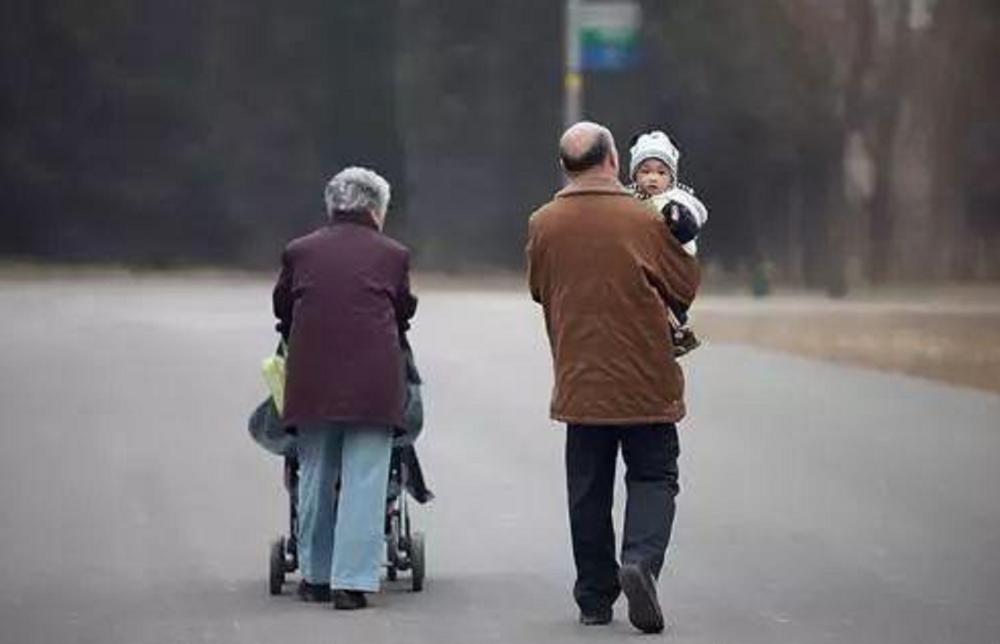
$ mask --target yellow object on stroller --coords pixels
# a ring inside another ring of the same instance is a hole
[[[262,376],[274,402],[276,409],[279,414],[283,413],[284,403],[285,377],[285,358],[282,350],[272,355],[268,356],[262,361],[261,368]]]

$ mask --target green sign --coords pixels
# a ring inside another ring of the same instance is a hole
[[[639,35],[641,24],[641,10],[637,3],[619,0],[603,2],[585,2],[580,5],[577,26],[579,35],[581,68],[586,71],[602,71],[627,69],[636,63],[639,53]]]

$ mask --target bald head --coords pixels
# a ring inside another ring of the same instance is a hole
[[[613,137],[608,129],[596,123],[583,121],[570,126],[560,138],[560,157],[567,174],[574,175],[590,170],[602,168],[606,173],[617,174],[618,169],[617,156]]]

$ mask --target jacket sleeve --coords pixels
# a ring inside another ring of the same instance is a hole
[[[537,233],[534,223],[534,218],[529,219],[528,232],[528,238],[525,249],[525,253],[527,268],[527,279],[530,293],[533,300],[538,303],[542,303],[541,288],[540,263],[538,256],[539,248],[536,237]]]
[[[649,242],[645,248],[644,267],[647,277],[667,307],[672,311],[686,311],[692,304],[700,284],[700,268],[696,258],[685,252],[680,243],[670,232],[668,227],[658,220],[651,220],[650,225],[653,229],[646,238]]]
[[[402,270],[397,283],[396,290],[393,301],[394,310],[401,337],[409,330],[410,326],[409,322],[415,314],[417,303],[417,298],[412,294],[410,285],[409,268],[410,261],[409,253],[405,254]]]
[[[283,339],[287,342],[291,331],[294,306],[294,300],[292,291],[293,283],[293,269],[287,248],[282,254],[281,261],[282,265],[280,274],[273,290],[272,299],[273,312],[278,321],[275,328],[281,335]]]

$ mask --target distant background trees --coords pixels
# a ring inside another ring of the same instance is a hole
[[[396,123],[395,0],[332,3],[323,0],[277,3],[254,0],[109,0],[91,4],[66,0],[14,0],[3,4],[2,29],[0,185],[5,196],[0,227],[0,252],[67,260],[109,260],[157,265],[197,262],[255,264],[271,263],[283,240],[321,216],[323,183],[333,170],[351,162],[377,165],[394,184],[405,185],[404,157]]]
[[[478,3],[456,0],[398,0],[265,2],[261,0],[108,0],[96,4],[65,0],[9,0],[0,11],[0,255],[66,261],[109,261],[161,266],[201,263],[270,267],[284,241],[321,220],[321,184],[345,163],[372,164],[396,187],[390,227],[413,246],[422,269],[464,270],[519,267],[526,215],[560,186],[555,147],[561,127],[563,2],[530,0]],[[1000,278],[1000,5],[990,0],[643,0],[643,54],[639,66],[625,73],[590,73],[585,80],[585,113],[611,126],[621,145],[639,128],[664,127],[682,147],[681,179],[694,185],[713,209],[702,247],[706,263],[737,274],[767,265],[779,279],[842,292],[847,284],[891,281]]]

